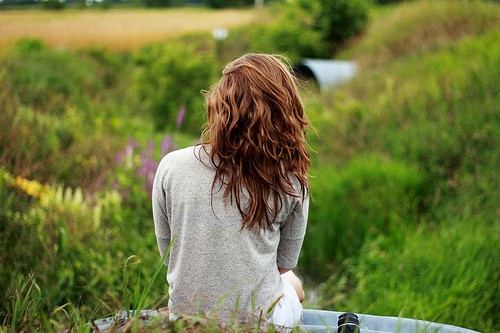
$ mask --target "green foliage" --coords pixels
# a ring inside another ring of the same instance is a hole
[[[311,137],[314,166],[312,170],[310,220],[299,265],[300,272],[325,282],[320,292],[322,307],[383,315],[413,317],[467,327],[486,332],[500,331],[496,322],[499,272],[498,187],[500,102],[498,76],[500,45],[498,4],[475,1],[421,1],[386,8],[382,17],[377,15],[361,42],[340,56],[357,59],[362,66],[356,79],[336,91],[318,96],[311,92],[303,94],[309,117],[320,135]],[[102,50],[58,51],[31,40],[21,41],[0,60],[0,236],[0,331],[90,331],[89,320],[143,304],[148,307],[163,303],[167,286],[161,277],[148,284],[160,265],[152,225],[149,191],[156,161],[171,147],[169,136],[153,131],[153,127],[179,130],[171,137],[185,146],[195,141],[190,133],[198,133],[203,100],[198,91],[209,88],[217,65],[206,53],[211,46],[193,38],[183,42],[150,46],[137,53],[123,56]],[[328,56],[318,25],[319,2],[302,0],[276,10],[275,21],[249,38],[243,30],[229,36],[227,53],[236,56],[246,51],[246,40],[252,41],[252,51],[287,52],[294,60],[309,54]],[[219,327],[213,318],[194,318],[158,324],[151,331],[220,330],[231,331],[232,327]],[[177,122],[181,105],[186,105],[186,122]],[[290,15],[295,25],[281,18]]]
[[[67,51],[63,52],[50,49],[37,40],[22,40],[10,50],[1,61],[0,78],[0,103],[2,111],[0,115],[0,163],[15,174],[37,179],[42,182],[62,181],[67,185],[91,187],[97,178],[104,173],[112,165],[114,153],[122,146],[128,131],[134,131],[131,120],[125,125],[120,118],[135,113],[137,103],[133,99],[133,94],[124,94],[123,89],[128,87],[128,78],[122,74],[119,80],[117,75],[122,69],[124,73],[129,73],[128,64],[120,58],[98,50],[91,50],[79,53]]]
[[[311,16],[304,13],[303,8],[290,4],[277,7],[273,9],[273,20],[267,23],[259,26],[251,31],[250,42],[251,48],[257,52],[285,54],[291,61],[297,61],[304,57],[313,58],[321,58],[328,57],[328,53],[321,38],[321,34],[312,28],[314,23]]]
[[[400,233],[408,225],[414,224],[418,221],[419,211],[427,187],[425,176],[414,167],[375,156],[359,156],[341,169],[324,167],[317,169],[311,181],[311,193],[313,199],[311,203],[308,229],[301,258],[302,267],[321,280],[327,277],[334,271],[333,266],[348,258],[357,256],[364,243],[382,234]]]
[[[359,35],[367,28],[369,15],[370,1],[366,0],[320,0],[320,10],[316,19],[316,27],[321,33],[324,42],[328,43],[332,52],[335,53],[345,42],[354,37]]]
[[[17,284],[15,287],[14,292],[7,292],[7,294],[13,295],[11,301],[7,303],[7,309],[8,317],[5,318],[4,322],[9,327],[12,332],[16,332],[21,331],[29,327],[27,324],[27,318],[38,318],[40,315],[38,311],[39,303],[41,299],[41,290],[32,277],[26,278],[20,276],[17,280]]]
[[[379,315],[399,315],[461,326],[485,332],[495,332],[495,318],[498,311],[498,282],[500,278],[498,267],[498,240],[499,232],[498,225],[493,227],[477,218],[465,222],[459,220],[449,219],[439,227],[435,228],[423,225],[414,232],[407,234],[399,244],[385,236],[365,245],[360,256],[355,275],[357,286],[355,291],[334,306],[348,308],[354,311]],[[329,286],[333,292],[336,288],[335,283],[342,279],[338,279]],[[324,304],[328,307],[333,304]]]
[[[389,152],[394,156],[416,164],[426,172],[435,184],[435,205],[453,198],[461,189],[461,185],[457,181],[460,175],[477,174],[478,169],[486,163],[490,166],[499,161],[492,148],[499,139],[499,130],[494,124],[498,122],[499,99],[498,92],[494,87],[498,84],[498,77],[492,72],[499,66],[500,50],[497,42],[499,37],[498,33],[492,33],[475,40],[467,40],[453,48],[439,52],[422,59],[411,59],[403,63],[397,62],[391,69],[392,75],[378,73],[372,80],[372,84],[386,85],[382,94],[374,87],[368,87],[367,103],[373,106],[373,112],[365,117],[364,126],[373,130],[367,140],[366,150],[379,149]],[[417,73],[426,73],[424,78]]]
[[[136,288],[141,275],[152,276],[160,261],[157,255],[149,255],[157,252],[155,239],[152,230],[150,209],[127,205],[117,191],[106,191],[97,193],[92,197],[85,196],[79,188],[74,189],[45,185],[19,177],[14,178],[3,170],[0,194],[5,204],[0,215],[2,234],[0,245],[1,252],[10,254],[3,258],[0,270],[0,289],[14,291],[17,275],[27,276],[32,273],[43,296],[39,302],[39,309],[47,312],[67,302],[74,304],[82,304],[82,312],[89,316],[99,300],[106,306],[114,304],[127,309],[134,304],[123,304],[132,288]],[[124,269],[132,271],[121,297],[119,293],[122,288],[121,273]],[[154,288],[158,294],[165,294],[164,282],[157,281]],[[2,304],[8,304],[8,300],[16,294],[5,293],[2,297]],[[132,255],[141,258],[122,268],[128,258]],[[99,314],[106,313],[113,309],[105,308]],[[150,202],[147,194],[144,203]],[[13,314],[8,310],[3,314]]]
[[[126,59],[98,50],[74,52],[52,50],[37,41],[21,41],[2,60],[0,79],[3,88],[0,92],[0,201],[2,205],[0,212],[0,249],[1,253],[0,280],[1,299],[0,322],[9,327],[49,327],[55,322],[66,327],[88,323],[91,317],[101,316],[117,309],[133,307],[133,299],[128,298],[132,290],[141,284],[140,276],[152,276],[159,261],[156,246],[151,220],[150,200],[143,175],[115,163],[115,153],[126,144],[125,138],[132,133],[149,132],[152,126],[147,125],[148,118],[136,113],[137,107],[127,74],[132,72]],[[14,311],[26,313],[20,324],[12,308],[4,308],[17,301],[18,293],[24,293],[18,282],[31,275],[41,293],[41,299],[33,307]],[[143,299],[149,306],[156,295],[166,295],[165,284],[160,278],[151,287],[155,294]],[[122,278],[123,266],[130,256],[139,257],[142,264],[128,264],[129,284],[123,287]],[[141,152],[133,152],[131,159],[141,162]]]
[[[462,38],[470,36],[480,36],[485,33],[500,28],[500,14],[498,9],[499,5],[485,1],[460,1],[448,0],[446,1],[422,1],[406,2],[394,7],[380,16],[374,16],[374,20],[367,30],[366,35],[359,43],[341,53],[340,57],[350,59],[354,58],[368,68],[383,68],[387,63],[403,57],[417,57],[422,54],[435,51],[441,48],[453,45]]]
[[[220,9],[218,8],[236,7],[249,6],[253,4],[255,0],[204,0],[204,3],[208,6],[212,8],[215,8]]]
[[[216,64],[212,54],[201,50],[196,50],[194,45],[176,42],[165,44],[156,44],[146,47],[136,55],[135,60],[140,69],[134,79],[134,85],[144,104],[144,108],[153,115],[156,129],[174,128],[179,110],[184,107],[186,111],[186,119],[184,127],[188,132],[198,134],[201,130],[202,121],[204,117],[202,112],[203,108],[203,97],[200,91],[209,89],[215,77]]]
[[[167,7],[171,5],[172,4],[172,0],[143,0],[144,4],[148,7]]]
[[[82,103],[86,102],[87,95],[95,96],[103,87],[95,64],[82,57],[77,57],[69,52],[58,52],[50,49],[37,40],[21,40],[15,47],[10,50],[7,56],[3,61],[3,68],[5,72],[5,85],[14,91],[22,104],[47,113],[62,113],[66,105],[73,103]]]
[[[285,54],[292,61],[297,61],[304,57],[315,58],[320,58],[327,57],[328,53],[324,43],[322,42],[320,33],[314,29],[314,18],[312,14],[312,7],[308,6],[304,8],[300,2],[294,3],[277,4],[270,9],[271,13],[268,21],[255,27],[250,34],[250,47],[254,52],[274,53]],[[316,5],[316,2],[311,3]]]
[[[290,1],[273,7],[271,17],[268,22],[253,31],[251,37],[251,48],[260,52],[275,53],[285,53],[293,62],[302,58],[327,58],[341,48],[345,42],[363,32],[368,24],[369,1],[361,0],[352,1],[344,0],[328,0],[322,1],[318,0],[310,1],[301,0],[297,1]]]
[[[315,150],[328,153],[328,157],[318,155],[317,170],[324,170],[324,163],[331,164],[331,189],[322,193],[335,193],[335,188],[346,188],[335,181],[352,162],[367,154],[386,156],[418,171],[425,179],[418,204],[402,221],[410,222],[384,232],[378,231],[351,251],[359,251],[346,258],[338,258],[334,266],[325,266],[333,272],[321,292],[324,307],[384,315],[411,317],[463,326],[486,332],[498,331],[498,324],[491,320],[499,311],[497,302],[498,294],[498,189],[500,182],[496,169],[500,161],[496,148],[499,144],[500,100],[497,87],[500,52],[495,19],[500,13],[499,6],[481,2],[466,3],[450,2],[418,2],[395,7],[394,14],[374,22],[373,26],[386,28],[375,31],[372,27],[363,41],[350,52],[362,62],[363,67],[354,81],[333,94],[322,97],[323,108],[313,103],[311,118],[320,131],[320,138],[313,142]],[[354,226],[364,205],[358,204],[346,214],[345,226],[330,232],[342,235]],[[388,202],[387,215],[397,214],[402,205]],[[311,223],[315,223],[314,211],[337,211],[333,203],[330,208],[314,208]],[[314,186],[328,188],[320,172]],[[383,191],[367,197],[385,198],[387,194]],[[315,246],[316,239],[305,242],[305,249]],[[349,201],[357,196],[350,195],[339,202]],[[418,35],[418,47],[407,46],[415,41]],[[405,25],[394,24],[400,19],[405,19]],[[405,194],[394,195],[408,199]]]
[[[65,1],[63,0],[42,0],[41,5],[42,3],[42,8],[49,10],[60,10],[65,8]]]
[[[401,2],[408,1],[406,0],[374,0],[377,2],[375,3],[382,4],[389,4]]]

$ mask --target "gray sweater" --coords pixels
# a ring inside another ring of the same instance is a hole
[[[214,170],[205,152],[199,147],[190,147],[167,154],[162,160],[156,173],[153,190],[153,212],[155,228],[160,254],[164,255],[172,240],[172,247],[165,261],[168,267],[167,278],[169,289],[169,308],[175,315],[202,313],[210,313],[224,320],[232,319],[237,311],[237,320],[250,320],[254,316],[259,316],[261,308],[265,312],[272,302],[281,296],[282,288],[278,267],[291,269],[296,266],[306,227],[308,208],[308,198],[302,202],[301,197],[284,196],[282,208],[275,222],[273,231],[267,230],[258,234],[255,230],[241,229],[241,216],[237,208],[227,200],[223,199],[222,190],[215,193],[211,199]],[[194,156],[201,152],[201,161]],[[294,176],[296,189],[301,190]]]

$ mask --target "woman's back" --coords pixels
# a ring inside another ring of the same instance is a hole
[[[227,65],[219,82],[206,94],[207,122],[199,145],[168,154],[162,161],[156,174],[153,195],[153,209],[156,233],[161,255],[165,253],[171,241],[172,247],[167,260],[168,269],[167,278],[170,289],[169,306],[174,315],[213,312],[227,321],[233,313],[238,313],[238,321],[258,316],[280,297],[298,303],[292,310],[274,311],[279,322],[294,322],[301,307],[293,287],[279,275],[296,266],[306,227],[308,202],[308,181],[307,172],[310,162],[305,139],[307,121],[294,79],[286,65],[274,56],[262,54],[247,54]],[[277,308],[286,309],[287,303],[280,301]],[[288,311],[291,321],[280,315]]]
[[[168,246],[168,240],[173,240],[168,263],[168,276],[170,300],[169,307],[174,313],[187,314],[212,310],[227,321],[233,313],[238,302],[239,320],[253,314],[259,316],[259,307],[265,311],[281,294],[282,286],[278,271],[278,264],[282,267],[294,267],[298,259],[288,253],[298,253],[302,242],[307,214],[307,202],[298,197],[284,197],[282,208],[273,229],[259,232],[241,228],[241,216],[236,206],[226,203],[220,190],[209,199],[212,192],[212,182],[215,170],[203,148],[199,146],[186,148],[169,154],[162,161],[158,170],[154,191],[154,201],[155,225],[160,247],[165,251]]]

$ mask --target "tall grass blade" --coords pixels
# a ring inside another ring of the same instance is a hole
[[[150,291],[153,284],[160,272],[164,266],[165,260],[169,254],[172,247],[174,240],[175,242],[175,236],[170,243],[169,247],[168,247],[166,252],[161,259],[161,261],[153,275],[150,279],[140,295],[138,296],[137,303],[133,303],[137,305],[136,306],[134,310],[135,311],[134,315],[137,316],[141,313],[140,312],[144,305],[146,298]]]

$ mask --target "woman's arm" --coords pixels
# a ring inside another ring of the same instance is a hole
[[[164,187],[164,160],[161,161],[154,179],[152,195],[152,206],[155,231],[158,246],[161,257],[163,258],[169,247],[171,239],[171,232],[168,219],[166,204],[166,195]],[[164,263],[168,266],[168,255],[165,259]]]

